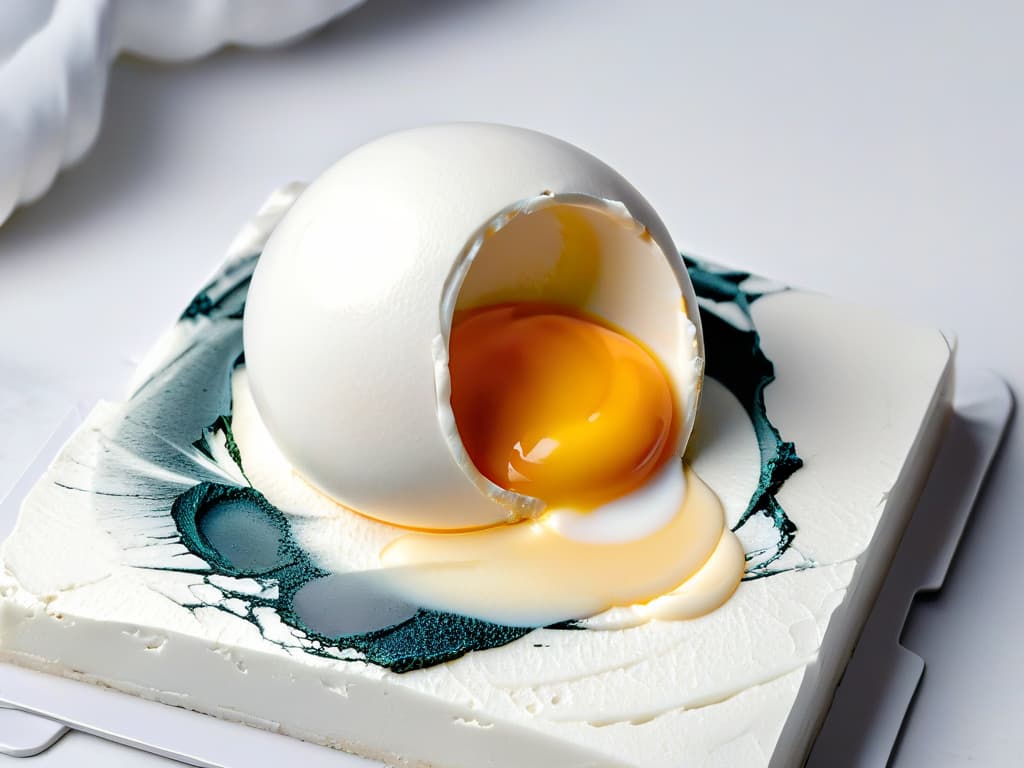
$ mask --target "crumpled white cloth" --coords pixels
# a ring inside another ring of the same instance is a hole
[[[0,225],[17,206],[39,199],[50,187],[60,171],[80,159],[94,143],[100,127],[109,67],[119,53],[126,52],[163,61],[182,61],[204,56],[227,44],[254,46],[281,44],[296,39],[360,4],[361,0],[114,0],[18,0],[0,3]]]

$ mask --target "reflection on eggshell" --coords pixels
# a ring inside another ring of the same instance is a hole
[[[452,124],[394,133],[357,149],[330,168],[303,193],[272,234],[253,277],[244,320],[246,365],[256,407],[274,440],[297,474],[332,499],[365,515],[399,525],[434,530],[473,529],[539,515],[545,502],[500,488],[477,471],[462,445],[450,402],[448,343],[455,311],[511,301],[537,301],[563,305],[600,318],[639,341],[657,357],[671,382],[679,423],[675,437],[680,457],[692,428],[701,381],[703,352],[695,299],[684,265],[661,220],[635,189],[610,167],[568,143],[529,130],[482,124]]]

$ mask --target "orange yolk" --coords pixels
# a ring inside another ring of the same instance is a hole
[[[544,500],[548,505],[588,508],[620,496],[643,483],[673,452],[674,397],[667,376],[655,358],[637,342],[590,317],[561,307],[540,303],[516,303],[464,311],[457,316],[450,338],[451,403],[462,442],[477,469],[499,487]]]

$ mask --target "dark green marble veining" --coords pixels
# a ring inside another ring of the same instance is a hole
[[[285,624],[301,630],[309,653],[327,658],[339,658],[327,649],[354,650],[371,662],[400,673],[429,666],[462,656],[466,651],[501,646],[530,632],[530,628],[502,626],[467,617],[412,607],[409,616],[369,631],[343,634],[325,634],[314,629],[309,618],[296,604],[296,595],[316,582],[337,575],[316,566],[306,552],[293,540],[287,517],[253,488],[203,483],[182,494],[174,503],[171,514],[187,548],[209,566],[198,569],[167,568],[202,575],[206,584],[219,590],[225,600],[236,599],[249,605],[243,617],[260,627],[257,608],[273,610]],[[222,587],[209,579],[213,576],[254,579],[267,589],[267,596]],[[214,540],[204,525],[204,519],[227,502],[230,518]],[[265,542],[269,538],[275,554],[267,562]],[[226,552],[241,541],[250,551]],[[377,596],[376,612],[387,611],[388,604],[380,605],[381,596]],[[195,609],[211,606],[207,601],[187,605]],[[252,554],[254,548],[263,549],[254,560]],[[372,614],[364,620],[373,625]],[[253,536],[265,540],[253,543]]]
[[[192,444],[195,447],[211,460],[216,460],[213,451],[211,440],[219,433],[224,434],[225,447],[232,460],[244,477],[245,473],[239,448],[235,440],[231,424],[231,416],[219,415],[204,431],[202,436]]]
[[[260,254],[251,254],[243,258],[238,259],[224,266],[221,270],[193,299],[181,315],[181,320],[188,320],[200,317],[241,319],[246,296],[254,267]]]
[[[110,530],[122,545],[128,565],[176,573],[192,579],[191,598],[178,601],[191,611],[220,610],[250,622],[268,639],[290,649],[334,659],[362,660],[400,672],[431,666],[470,652],[504,645],[531,632],[533,628],[505,626],[410,605],[383,590],[370,573],[347,574],[327,572],[296,541],[287,512],[274,507],[245,476],[243,456],[232,432],[231,376],[243,364],[241,326],[246,293],[258,253],[227,264],[195,298],[180,318],[174,344],[124,407],[123,417],[105,436],[92,487],[79,489],[94,494]],[[763,352],[749,309],[764,293],[744,289],[751,277],[688,259],[687,264],[699,298],[708,357],[706,374],[723,384],[743,406],[756,435],[761,458],[760,484],[734,529],[761,543],[748,551],[748,579],[812,565],[791,553],[798,532],[775,498],[780,486],[802,465],[791,442],[785,441],[768,417],[763,393],[774,377],[773,365]],[[734,304],[750,322],[750,328],[737,328],[713,311],[720,304]],[[549,628],[579,631],[573,616]]]
[[[686,262],[695,291],[700,298],[715,303],[730,303],[739,309],[750,324],[750,329],[741,329],[723,319],[711,309],[701,306],[701,318],[706,350],[706,375],[723,384],[743,406],[750,419],[756,435],[761,461],[760,477],[757,488],[733,530],[737,532],[757,514],[768,518],[778,535],[772,551],[759,550],[747,553],[748,562],[758,558],[747,570],[747,579],[766,576],[784,570],[774,565],[790,550],[798,531],[777,500],[776,495],[786,480],[803,465],[793,442],[784,440],[768,416],[764,395],[765,390],[775,378],[774,366],[764,353],[751,311],[751,305],[766,293],[743,290],[743,286],[753,277],[745,272],[720,270],[687,256]],[[807,567],[802,561],[797,567]]]

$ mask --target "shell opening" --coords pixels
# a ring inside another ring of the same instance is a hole
[[[500,488],[477,469],[464,447],[452,408],[448,347],[455,313],[514,302],[536,302],[558,306],[597,317],[641,342],[662,366],[672,386],[675,410],[680,416],[675,435],[675,454],[681,455],[690,431],[699,383],[699,333],[686,314],[685,272],[680,275],[678,255],[667,254],[622,204],[588,196],[543,194],[503,210],[476,232],[458,258],[444,286],[440,307],[442,335],[435,349],[438,418],[451,451],[461,469],[485,495],[509,509],[511,520],[537,516],[545,509],[545,501]]]

